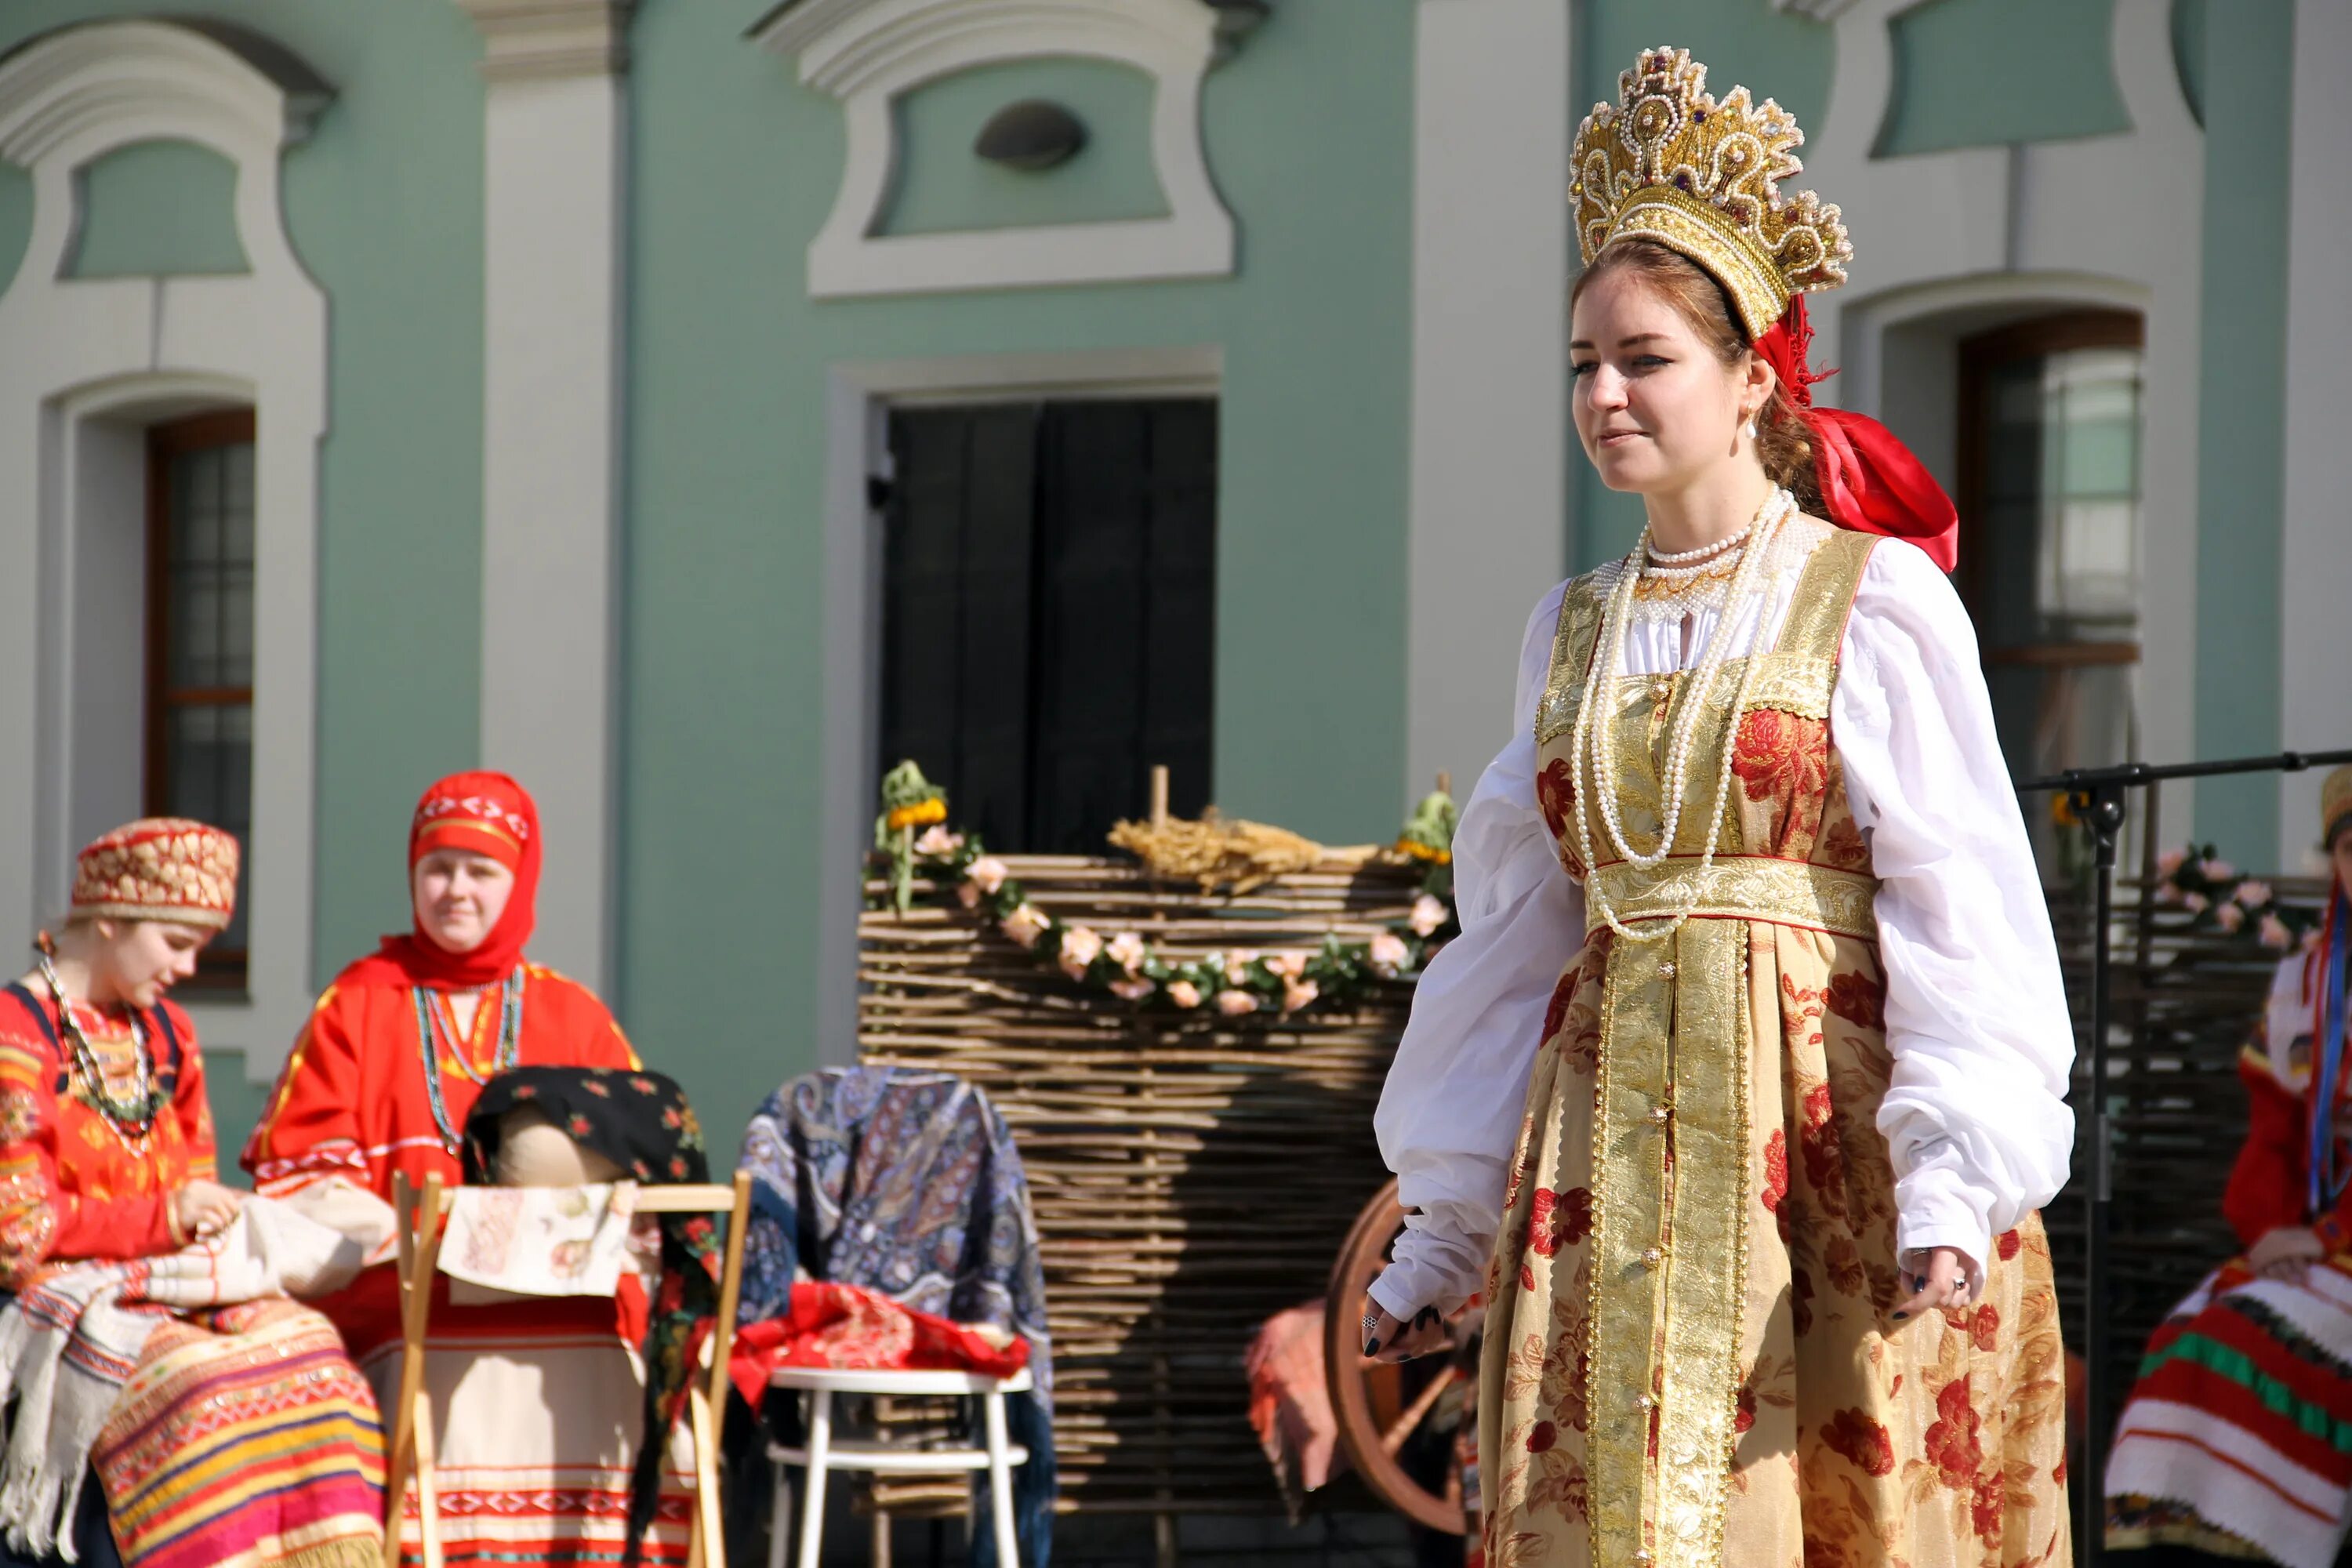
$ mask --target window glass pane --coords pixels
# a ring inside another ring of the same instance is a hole
[[[251,773],[251,716],[249,705],[186,705],[173,709],[167,728],[169,785],[163,813],[197,818],[236,835],[249,859]],[[245,946],[245,868],[241,861],[238,908],[235,922],[215,942],[226,948]]]
[[[167,682],[177,689],[250,687],[252,681],[253,489],[250,442],[176,454],[170,468],[172,531],[167,603]]]

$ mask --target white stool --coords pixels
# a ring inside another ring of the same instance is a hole
[[[909,1371],[783,1367],[772,1373],[770,1387],[808,1394],[806,1448],[770,1446],[767,1453],[777,1468],[769,1568],[783,1568],[791,1497],[788,1467],[800,1466],[806,1469],[797,1560],[798,1568],[818,1568],[828,1471],[860,1471],[900,1475],[940,1475],[988,1470],[990,1478],[992,1523],[1001,1568],[1019,1568],[1012,1496],[1012,1469],[1029,1461],[1027,1448],[1009,1443],[1004,1395],[1028,1392],[1034,1384],[1026,1368],[1005,1379],[955,1371]],[[832,1401],[835,1394],[975,1397],[982,1403],[984,1448],[920,1448],[874,1441],[835,1441],[832,1435]]]

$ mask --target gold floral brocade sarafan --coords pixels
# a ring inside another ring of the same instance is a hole
[[[1729,660],[1693,740],[1691,795],[1673,856],[1650,870],[1613,862],[1596,808],[1591,874],[1577,861],[1573,790],[1594,783],[1570,753],[1578,704],[1588,700],[1608,574],[1581,578],[1566,592],[1538,729],[1538,803],[1569,872],[1588,883],[1589,939],[1554,992],[1532,1075],[1489,1286],[1477,1408],[1488,1568],[2043,1568],[2069,1562],[2061,1347],[2048,1247],[2038,1215],[1997,1238],[1980,1300],[1900,1322],[1894,1170],[1875,1118],[1891,1078],[1868,847],[1848,807],[1829,722],[1843,628],[1874,539],[1834,531],[1814,548],[1736,725],[1729,721],[1744,660]],[[1629,841],[1655,842],[1667,744],[1695,682],[1688,673],[1622,678],[1602,694],[1622,774],[1611,782]],[[1695,917],[1664,942],[1617,940],[1598,913],[1597,888],[1629,927],[1696,902]],[[1706,812],[1728,743],[1734,747],[1717,863],[1702,874]]]

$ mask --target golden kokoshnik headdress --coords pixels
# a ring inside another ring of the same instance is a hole
[[[1758,354],[1767,362],[1806,426],[1823,511],[1838,527],[1909,540],[1948,574],[1957,564],[1957,517],[1952,502],[1923,464],[1885,427],[1864,415],[1813,405],[1810,387],[1821,379],[1807,365],[1811,336],[1802,296],[1842,285],[1853,251],[1840,209],[1809,190],[1784,196],[1779,183],[1803,169],[1794,152],[1805,140],[1793,117],[1769,98],[1757,106],[1745,86],[1736,86],[1719,101],[1705,90],[1706,68],[1684,48],[1646,49],[1620,79],[1620,103],[1597,105],[1581,124],[1575,142],[1571,193],[1580,256],[1589,268],[1612,242],[1646,239],[1683,256],[1720,283]]]
[[[1778,182],[1802,171],[1794,151],[1805,140],[1793,117],[1769,99],[1755,106],[1746,87],[1737,86],[1720,101],[1705,91],[1706,68],[1684,48],[1644,50],[1634,68],[1621,74],[1621,104],[1598,104],[1582,123],[1576,141],[1571,188],[1580,254],[1588,267],[1611,240],[1632,237],[1653,239],[1702,266],[1724,286],[1753,339],[1762,339],[1798,294],[1839,287],[1853,252],[1839,209],[1808,191],[1785,198]]]

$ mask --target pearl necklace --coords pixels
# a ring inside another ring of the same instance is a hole
[[[1676,839],[1688,784],[1689,761],[1697,724],[1710,703],[1739,617],[1781,523],[1797,510],[1789,491],[1775,489],[1749,527],[1755,536],[1745,549],[1723,612],[1709,637],[1670,742],[1666,769],[1661,782],[1664,809],[1658,843],[1653,851],[1636,852],[1625,836],[1615,789],[1601,785],[1618,777],[1614,722],[1594,723],[1594,710],[1604,705],[1625,669],[1624,630],[1650,538],[1648,528],[1623,563],[1604,610],[1599,637],[1605,653],[1579,708],[1570,741],[1571,764],[1586,773],[1574,791],[1579,848],[1587,868],[1597,868],[1591,826],[1591,798],[1599,793],[1609,841],[1626,863],[1646,870],[1667,860]],[[1727,795],[1735,748],[1726,744],[1693,897],[1663,929],[1635,931],[1622,924],[1598,884],[1588,875],[1588,892],[1613,933],[1629,941],[1655,942],[1669,939],[1689,920],[1719,847],[1723,802]],[[1735,727],[1750,694],[1762,659],[1751,656],[1744,668],[1730,711]]]
[[[1750,523],[1727,538],[1685,552],[1664,553],[1647,542],[1649,537],[1645,531],[1643,556],[1654,575],[1658,568],[1669,569],[1706,561],[1718,554],[1726,554],[1747,542],[1757,531],[1758,521],[1752,519]]]

